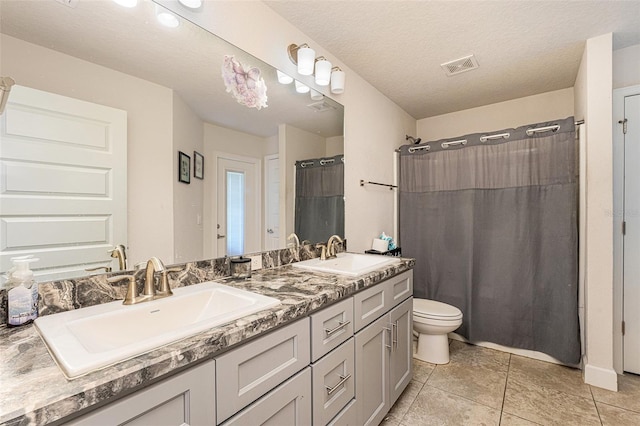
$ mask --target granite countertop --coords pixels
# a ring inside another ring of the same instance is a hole
[[[413,267],[414,259],[397,258],[397,262],[364,275],[353,277],[311,272],[287,266],[255,271],[250,279],[240,280],[229,278],[216,279],[217,282],[277,298],[281,301],[281,305],[240,319],[236,321],[162,347],[136,357],[69,381],[57,366],[33,325],[16,328],[0,328],[0,351],[2,358],[0,365],[0,425],[47,424],[103,401],[198,361],[211,358],[233,345],[304,316],[316,310]]]

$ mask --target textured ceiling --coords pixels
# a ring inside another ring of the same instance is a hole
[[[640,43],[640,1],[369,1],[302,1],[278,0],[265,3],[366,80],[415,118],[419,119],[573,86],[587,38],[614,32],[614,49]],[[478,69],[450,77],[446,77],[439,64],[463,57],[473,53],[479,64]],[[290,40],[302,44],[308,40]]]
[[[171,88],[181,97],[202,120],[263,137],[276,136],[279,123],[285,123],[326,137],[343,135],[343,109],[338,103],[326,100],[337,108],[324,112],[317,112],[305,106],[314,103],[309,95],[297,94],[292,84],[286,86],[277,83],[275,69],[234,46],[189,22],[183,20],[179,28],[171,29],[159,25],[155,18],[155,5],[149,0],[141,0],[137,7],[130,9],[119,6],[111,0],[80,0],[74,9],[52,0],[0,0],[0,32],[33,43]],[[267,84],[268,108],[257,110],[240,105],[226,92],[221,75],[221,67],[224,55],[234,55],[243,65],[259,67]],[[20,76],[12,75],[16,82],[20,85]],[[49,79],[55,79],[56,75],[48,75]]]

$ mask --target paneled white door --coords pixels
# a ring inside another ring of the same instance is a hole
[[[265,191],[266,198],[265,203],[265,250],[274,250],[280,248],[279,223],[279,217],[280,201],[279,197],[280,189],[279,162],[278,154],[265,157],[265,174],[266,176]]]
[[[624,287],[623,291],[624,303],[623,307],[625,328],[623,339],[624,351],[624,371],[640,374],[640,167],[637,166],[640,162],[640,94],[625,97],[624,104],[626,134],[624,134],[625,165],[624,194],[624,220],[626,224],[626,232],[624,236]]]
[[[117,262],[106,252],[117,244],[127,244],[126,178],[127,150],[127,112],[120,110],[21,86],[14,86],[0,122],[0,274],[11,267],[10,257],[32,254],[41,260],[33,265],[38,281],[86,274],[85,268],[110,265],[117,268]]]
[[[217,257],[221,257],[226,255],[233,256],[241,254],[261,251],[261,230],[260,221],[261,192],[260,159],[223,154],[218,156],[217,161],[217,230],[216,234],[217,242]]]

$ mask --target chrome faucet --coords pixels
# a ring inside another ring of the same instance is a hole
[[[336,235],[332,235],[327,242],[327,259],[331,259],[337,257],[335,245],[337,243],[343,243],[343,239],[340,236]]]
[[[145,272],[145,279],[144,283],[143,296],[148,296],[152,298],[156,298],[155,273],[158,272],[163,274],[167,274],[166,273],[164,265],[160,259],[156,257],[151,257],[147,262]]]
[[[291,233],[287,238],[287,240],[294,240],[294,248],[298,249],[300,245],[300,241],[299,238],[295,232],[293,233]]]
[[[127,261],[125,249],[125,245],[120,244],[118,245],[117,245],[112,249],[108,251],[112,258],[117,258],[118,260],[119,268],[121,271],[127,269]]]

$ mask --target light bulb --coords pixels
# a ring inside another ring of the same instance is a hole
[[[296,92],[301,93],[308,93],[310,90],[311,89],[307,86],[297,81],[295,81]]]
[[[318,60],[315,64],[315,81],[317,85],[321,86],[325,86],[329,85],[331,77],[332,66],[331,62],[325,59],[321,59],[323,60]]]
[[[302,75],[312,75],[314,70],[315,58],[315,50],[308,47],[298,48],[297,55],[298,73]]]
[[[341,94],[344,92],[345,84],[345,78],[346,76],[344,72],[340,70],[334,70],[331,75],[331,92],[335,94]]]

